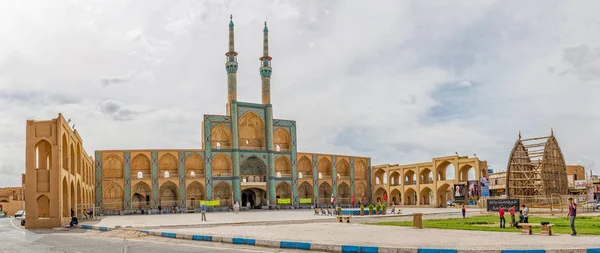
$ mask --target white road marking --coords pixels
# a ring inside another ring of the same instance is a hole
[[[13,222],[13,221],[17,219],[13,218],[10,220],[9,219],[9,223],[16,229],[21,230],[25,230],[22,228],[20,228],[16,226]]]

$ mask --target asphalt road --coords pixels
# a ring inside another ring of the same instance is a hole
[[[10,218],[0,218],[0,252],[30,252],[34,253],[41,252],[108,252],[131,253],[176,252],[307,252],[303,251],[286,250],[229,244],[185,240],[143,235],[138,235],[123,231],[100,232],[94,230],[72,229],[66,231],[46,230],[26,230],[20,226],[20,221]]]

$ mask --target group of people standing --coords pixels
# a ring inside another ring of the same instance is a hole
[[[519,227],[518,223],[527,223],[529,222],[528,217],[529,219],[529,208],[525,205],[524,204],[520,207],[522,208],[519,212],[519,219],[520,220],[516,221],[515,216],[515,206],[513,205],[508,211],[510,215],[510,226],[513,227]],[[506,220],[504,216],[505,214],[505,210],[504,206],[500,206],[499,210],[500,224],[500,228],[506,228]]]
[[[519,219],[517,223],[515,220],[515,207],[514,205],[508,210],[510,215],[511,221],[510,220],[511,227],[515,227],[520,228],[519,223],[529,223],[529,208],[524,204],[520,207],[523,209],[519,211]],[[577,205],[572,198],[567,199],[569,202],[567,218],[569,219],[572,232],[571,236],[576,236],[577,234],[575,227],[575,222],[577,209]],[[505,214],[504,206],[500,206],[499,211],[500,224],[500,228],[506,228],[506,221],[504,216]],[[463,208],[463,218],[464,216],[464,206]]]

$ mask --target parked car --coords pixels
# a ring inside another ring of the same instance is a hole
[[[25,220],[26,216],[25,211],[21,217],[21,226],[25,226]]]
[[[16,218],[19,217],[23,215],[24,215],[25,211],[24,210],[20,210],[18,211],[14,214],[15,219]]]
[[[0,218],[3,218],[7,216],[4,214],[5,213],[0,211]]]
[[[447,201],[447,206],[455,206],[455,205],[454,201],[450,200],[451,201]]]
[[[595,208],[600,210],[600,203],[596,203],[595,206]]]

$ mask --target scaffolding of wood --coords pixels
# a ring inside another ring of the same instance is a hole
[[[566,164],[562,153],[552,130],[550,136],[521,139],[521,135],[519,131],[519,137],[513,148],[508,161],[506,183],[507,197],[512,198],[535,197],[548,197],[552,195],[563,195],[568,194],[568,185],[566,171]]]

